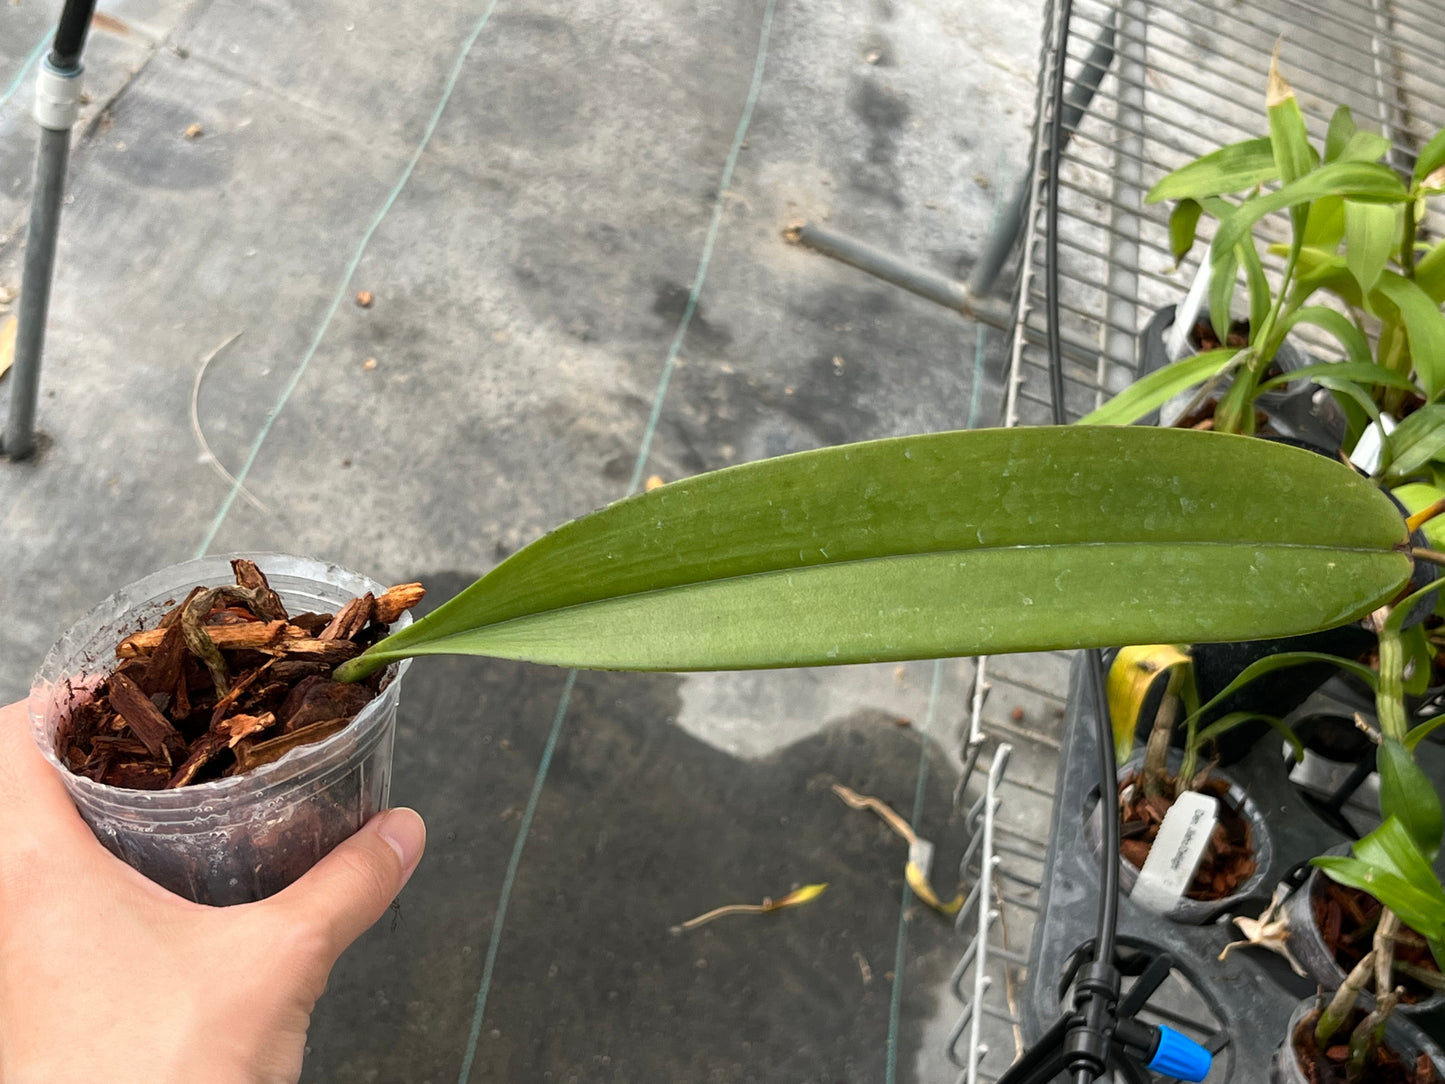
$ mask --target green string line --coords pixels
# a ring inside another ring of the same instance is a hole
[[[458,55],[447,80],[441,97],[427,125],[421,140],[400,176],[366,230],[348,265],[327,311],[307,350],[273,406],[269,410],[232,485],[195,554],[199,558],[207,553],[239,494],[277,418],[286,405],[312,360],[345,296],[369,243],[407,184],[436,129],[452,95],[471,49],[490,18],[499,0],[490,0]]]
[[[34,46],[5,90],[0,93],[0,107],[4,106],[18,92],[30,70],[44,53],[51,37],[47,34]]]
[[[886,1049],[885,1074],[886,1084],[896,1084],[897,1053],[907,938],[907,910],[914,895],[905,880],[901,897],[889,1015],[889,1025]],[[921,739],[913,809],[910,825],[916,832],[921,821],[925,792],[928,742],[933,725],[942,676],[942,660],[933,660],[932,677]]]
[[[629,495],[637,491],[641,481],[668,387],[682,344],[691,321],[710,265],[714,245],[719,232],[725,207],[724,197],[730,186],[733,172],[760,92],[776,0],[768,0],[763,16],[751,85],[719,182],[717,195],[699,263],[679,325],[670,344],[628,490]]]
[[[760,93],[772,21],[776,0],[768,0],[763,16],[752,79],[742,113],[722,172],[710,222],[688,299],[665,359],[627,492],[628,496],[638,491],[659,421],[670,378],[694,313],[709,268],[736,162]],[[510,898],[533,819],[550,767],[552,754],[561,732],[577,671],[571,669],[517,835],[488,944],[483,971],[475,1001],[472,1026],[457,1084],[468,1084],[483,1023]]]
[[[481,980],[476,997],[466,1053],[458,1078],[459,1084],[467,1084],[473,1065],[510,899],[524,851],[525,845],[560,734],[578,672],[574,669],[568,673],[523,816],[504,878],[498,905],[495,913]]]

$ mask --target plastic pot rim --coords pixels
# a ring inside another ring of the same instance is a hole
[[[358,594],[384,592],[384,585],[334,563],[277,552],[245,552],[198,558],[168,566],[120,588],[77,619],[47,652],[31,688],[27,704],[32,740],[72,791],[85,795],[88,804],[104,807],[108,814],[162,825],[171,820],[185,822],[188,831],[195,831],[197,812],[208,805],[223,809],[230,800],[244,796],[253,801],[261,789],[280,795],[294,789],[325,786],[330,778],[349,770],[345,752],[363,741],[368,749],[380,741],[386,728],[379,722],[399,695],[401,678],[412,662],[409,658],[389,666],[378,693],[345,728],[322,740],[295,748],[277,760],[245,773],[168,790],[146,790],[109,786],[73,772],[61,762],[55,748],[52,721],[63,699],[67,708],[85,697],[85,687],[58,688],[58,683],[45,677],[75,648],[74,633],[101,624],[107,611],[140,614],[156,605],[156,599],[174,595],[177,580],[191,580],[193,584],[229,582],[230,561],[240,557],[254,562],[269,576],[300,578]],[[404,612],[390,628],[394,631],[412,623],[410,612]],[[97,658],[98,668],[108,674],[115,663],[103,667]],[[275,568],[282,561],[290,567]]]

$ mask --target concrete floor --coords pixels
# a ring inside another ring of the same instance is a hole
[[[975,328],[956,316],[781,241],[790,221],[818,220],[944,273],[964,275],[1027,153],[1040,12],[995,0],[778,1],[495,0],[491,4],[349,3],[117,0],[93,34],[87,60],[91,98],[74,150],[39,408],[49,447],[34,463],[0,463],[0,697],[21,697],[46,648],[70,622],[122,583],[202,551],[289,550],[334,560],[386,581],[422,578],[438,601],[553,525],[624,495],[635,475],[669,478],[806,447],[995,420],[1002,343],[977,350]],[[395,922],[376,929],[345,959],[315,1020],[308,1080],[448,1080],[470,1065],[472,1080],[948,1080],[939,1041],[956,1009],[942,988],[962,943],[936,915],[899,907],[903,856],[895,838],[815,785],[826,776],[881,795],[907,813],[924,765],[923,829],[956,864],[957,821],[949,806],[971,663],[675,678],[581,675],[559,713],[565,673],[470,660],[421,660],[407,681],[393,796],[428,815],[433,844]],[[16,291],[33,144],[28,65],[58,5],[16,0],[0,7],[0,298]],[[826,878],[835,888],[810,908],[671,937],[667,927],[693,913]],[[990,705],[997,718],[1052,726],[1060,674],[1021,666],[1022,683]],[[502,886],[550,734],[556,749],[509,896]],[[190,425],[193,395],[201,434],[244,491],[219,478]],[[1046,756],[1018,770],[1044,796],[1053,772]]]

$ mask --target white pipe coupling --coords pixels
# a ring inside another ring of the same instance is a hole
[[[78,117],[82,87],[82,69],[79,63],[73,71],[63,72],[53,67],[48,57],[39,66],[34,107],[35,120],[45,129],[57,131],[70,131]]]

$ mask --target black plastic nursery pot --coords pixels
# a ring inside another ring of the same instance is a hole
[[[1375,646],[1376,636],[1358,623],[1328,630],[1278,639],[1192,645],[1190,652],[1200,703],[1208,703],[1249,666],[1264,658],[1287,652],[1311,652],[1353,659]],[[1278,718],[1287,716],[1340,670],[1329,662],[1311,662],[1275,670],[1229,695],[1200,717],[1200,730],[1230,713],[1247,709]],[[1259,740],[1271,731],[1269,724],[1261,720],[1248,722],[1227,731],[1212,743],[1210,752],[1221,766],[1230,766],[1245,757]],[[1167,681],[1159,679],[1142,711],[1138,739],[1145,741]],[[1172,744],[1181,748],[1186,736],[1181,726],[1173,735]]]
[[[1358,625],[1351,625],[1290,638],[1221,644],[1196,644],[1191,650],[1201,703],[1212,699],[1252,662],[1282,652],[1316,652],[1354,659],[1373,645],[1375,636]],[[1261,395],[1256,404],[1279,439],[1335,459],[1345,434],[1345,418],[1328,390],[1304,380]],[[1201,727],[1245,707],[1282,719],[1339,670],[1326,663],[1309,663],[1273,672],[1223,700],[1200,719]],[[1140,334],[1138,372],[1142,376],[1171,364],[1165,342],[1175,322],[1176,305],[1158,309]],[[1258,720],[1230,730],[1216,741],[1212,751],[1222,766],[1238,762],[1269,730],[1268,724]],[[1273,361],[1286,373],[1313,363],[1315,359],[1286,340]],[[1144,424],[1160,424],[1160,410],[1143,419]],[[1209,325],[1209,311],[1202,309],[1195,324]],[[1183,731],[1175,734],[1174,745],[1183,745]]]
[[[1329,391],[1308,381],[1299,381],[1262,394],[1256,402],[1257,409],[1267,418],[1270,426],[1279,435],[1318,447],[1337,449],[1345,437],[1346,419]],[[1138,374],[1142,376],[1171,364],[1165,343],[1175,321],[1176,306],[1171,305],[1157,310],[1140,334],[1138,353]],[[1275,355],[1274,362],[1282,372],[1290,372],[1314,363],[1315,359],[1286,340]],[[1146,424],[1159,424],[1161,411],[1155,411],[1144,420]],[[1202,309],[1195,320],[1207,325],[1210,319],[1208,309]],[[1171,425],[1170,404],[1166,404],[1162,411]],[[1191,345],[1186,353],[1196,352]]]
[[[1319,902],[1328,882],[1323,872],[1311,869],[1297,890],[1291,896],[1286,907],[1289,924],[1289,947],[1295,958],[1311,976],[1326,989],[1337,988],[1343,981],[1347,972],[1328,945],[1318,920]],[[1431,992],[1414,986],[1397,1006],[1396,1013],[1407,1018],[1445,1016],[1445,992]],[[1342,844],[1332,849],[1339,854],[1348,853],[1348,845]],[[1362,1003],[1370,1003],[1374,999],[1368,994],[1362,997]]]
[[[1195,913],[1167,917],[1144,909],[1120,891],[1119,943],[1131,951],[1169,953],[1177,976],[1190,991],[1181,991],[1172,980],[1150,1003],[1163,1011],[1163,1019],[1216,1052],[1211,1084],[1261,1084],[1269,1079],[1277,1048],[1299,1000],[1316,994],[1320,982],[1295,975],[1281,957],[1258,948],[1235,948],[1221,961],[1220,952],[1241,936],[1230,918],[1234,915],[1259,916],[1268,905],[1276,884],[1311,859],[1350,839],[1316,813],[1289,781],[1283,742],[1262,740],[1229,770],[1229,779],[1250,801],[1267,828],[1268,850],[1258,854],[1259,872],[1237,896]],[[1040,907],[1021,1010],[1027,1039],[1037,1039],[1067,1005],[1067,992],[1055,988],[1077,947],[1094,938],[1101,878],[1097,846],[1090,842],[1090,814],[1099,801],[1098,761],[1092,705],[1082,655],[1075,660],[1063,730],[1049,845],[1041,880]],[[1445,752],[1423,745],[1420,760],[1430,777],[1445,780]],[[1445,1018],[1429,1012],[1411,1019],[1439,1042],[1445,1035]]]
[[[1256,866],[1254,872],[1232,892],[1216,899],[1181,898],[1168,917],[1174,921],[1188,925],[1199,925],[1210,921],[1217,915],[1235,910],[1243,903],[1266,889],[1264,879],[1270,866],[1272,847],[1268,825],[1258,808],[1243,788],[1227,776],[1217,773],[1216,778],[1226,785],[1226,792],[1220,798],[1221,803],[1243,819],[1250,831]],[[1092,800],[1084,838],[1096,860],[1102,841],[1101,802]],[[1140,870],[1122,854],[1119,859],[1121,892],[1131,894]],[[1142,750],[1118,770],[1117,779],[1121,787],[1143,767]],[[1177,772],[1182,758],[1178,752],[1172,752],[1167,763],[1171,772]],[[1090,795],[1096,799],[1097,787]]]
[[[1294,1039],[1297,1032],[1316,1009],[1322,1008],[1322,998],[1311,997],[1300,1001],[1291,1013],[1286,1030],[1270,1066],[1269,1084],[1316,1084],[1303,1066]],[[1439,1045],[1417,1026],[1396,1014],[1386,1026],[1385,1045],[1407,1064],[1413,1064],[1421,1053],[1429,1059],[1441,1079],[1445,1079],[1445,1057]]]

